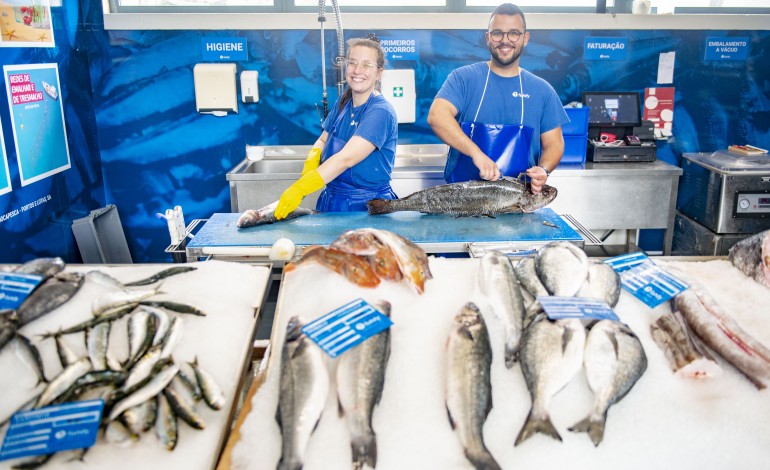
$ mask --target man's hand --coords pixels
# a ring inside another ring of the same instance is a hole
[[[531,191],[534,195],[540,193],[547,180],[548,176],[547,172],[543,167],[535,166],[527,169],[526,174],[531,180]]]
[[[482,157],[474,157],[473,160],[474,165],[479,169],[480,174],[480,178],[484,180],[495,181],[499,180],[501,176],[500,170],[495,162],[485,155],[480,156]]]

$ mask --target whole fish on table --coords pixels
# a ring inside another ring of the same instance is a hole
[[[260,225],[276,223],[279,220],[275,218],[275,210],[278,204],[278,200],[257,210],[251,209],[243,212],[236,223],[236,228],[246,228]],[[311,214],[317,213],[316,211],[299,207],[280,220],[288,220]]]
[[[732,264],[742,271],[745,274],[763,285],[770,287],[770,230],[766,230],[740,241],[730,248],[728,257]]]
[[[647,360],[644,350],[637,336],[624,324],[609,320],[601,320],[592,327],[586,339],[584,362],[588,384],[594,395],[593,408],[588,416],[568,429],[574,432],[586,432],[595,446],[599,445],[604,435],[608,409],[626,395],[646,370]]]
[[[304,250],[300,259],[296,262],[287,263],[284,269],[285,274],[290,272],[305,264],[316,263],[344,276],[351,282],[365,288],[373,288],[380,284],[380,280],[372,269],[368,261],[358,256],[333,249],[328,249],[321,246],[310,246]]]
[[[282,470],[293,470],[302,468],[305,452],[311,436],[316,427],[326,403],[329,390],[329,376],[322,356],[323,352],[302,333],[303,322],[296,315],[288,321],[281,357],[279,404],[276,417],[282,436],[282,453],[277,469]]]
[[[492,470],[501,468],[487,448],[483,439],[483,426],[492,407],[491,371],[492,353],[487,328],[478,308],[473,302],[465,304],[455,318],[454,323],[446,345],[447,357],[446,405],[451,426],[457,432],[466,456],[476,469]]]
[[[536,195],[532,194],[523,182],[505,177],[497,181],[476,180],[436,186],[419,191],[403,198],[393,200],[373,199],[367,203],[369,214],[385,214],[400,211],[415,211],[432,214],[451,214],[459,216],[493,216],[499,214],[531,212],[546,206],[557,197],[557,189],[544,184],[542,191]]]
[[[354,469],[361,469],[365,463],[372,468],[376,468],[377,456],[377,447],[376,436],[372,426],[372,417],[375,406],[379,403],[384,387],[386,368],[390,353],[390,329],[387,328],[345,352],[340,359],[337,369],[337,389],[340,408],[345,417],[351,437],[352,462]],[[373,303],[374,307],[386,316],[390,316],[391,305],[387,300]]]

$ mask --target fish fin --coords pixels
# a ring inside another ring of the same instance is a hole
[[[280,407],[281,406],[277,407],[275,417],[277,423],[279,427],[279,429],[283,430],[283,426],[280,408]]]
[[[377,447],[375,434],[372,430],[368,430],[363,436],[354,437],[351,442],[352,460],[354,468],[362,468],[365,463],[372,468],[376,468],[377,454]]]
[[[615,353],[615,358],[618,359],[619,357],[619,347],[615,333],[611,331],[606,331],[605,333],[609,339],[611,344],[612,344],[614,353]]]
[[[505,351],[505,364],[506,368],[511,369],[518,362],[519,358],[519,354],[518,347],[513,347],[506,344]]]
[[[486,447],[482,447],[482,449],[472,452],[467,447],[464,451],[466,457],[473,465],[476,469],[493,470],[498,470],[502,469]]]
[[[454,430],[456,429],[456,425],[452,417],[451,412],[448,407],[446,407],[447,413],[448,418],[450,423],[451,428]]]
[[[367,202],[367,206],[369,214],[376,215],[385,214],[393,212],[391,205],[389,200],[381,199],[373,199]]]
[[[514,446],[518,445],[536,433],[541,433],[549,436],[557,440],[562,441],[562,439],[552,423],[548,415],[542,418],[534,418],[532,415],[532,410],[531,410],[516,440]]]
[[[345,414],[343,406],[339,400],[339,397],[337,401],[338,409],[338,416],[341,417],[345,416]]]
[[[603,415],[601,420],[591,420],[589,416],[567,429],[570,431],[575,432],[586,432],[595,446],[598,446],[602,441],[605,428],[606,414]]]

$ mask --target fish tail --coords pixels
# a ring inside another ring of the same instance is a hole
[[[368,200],[367,205],[369,214],[377,215],[381,214],[385,214],[394,212],[392,206],[391,201],[383,199],[373,199],[369,201]]]
[[[518,342],[514,342],[509,340],[505,346],[505,364],[508,369],[512,368],[519,359],[519,346]]]
[[[591,419],[590,416],[580,421],[568,429],[573,432],[586,432],[595,446],[598,446],[602,442],[605,426],[606,414],[600,419]]]
[[[549,416],[547,414],[542,418],[533,418],[531,410],[516,440],[514,446],[518,445],[536,433],[541,433],[549,436],[557,440],[562,441],[561,437],[551,421]]]
[[[353,467],[363,468],[364,463],[372,468],[376,468],[377,454],[377,450],[376,437],[374,432],[370,430],[363,435],[354,437],[351,442],[352,456]]]
[[[301,461],[297,461],[292,459],[287,461],[282,457],[277,466],[277,470],[300,470],[303,468],[303,464]]]
[[[475,469],[480,470],[501,470],[501,467],[488,450],[484,447],[476,451],[465,449],[466,458],[472,463]]]

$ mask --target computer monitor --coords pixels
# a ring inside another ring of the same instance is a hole
[[[640,98],[638,92],[583,92],[582,97],[584,105],[590,107],[589,118],[589,127],[637,127],[641,125]]]

